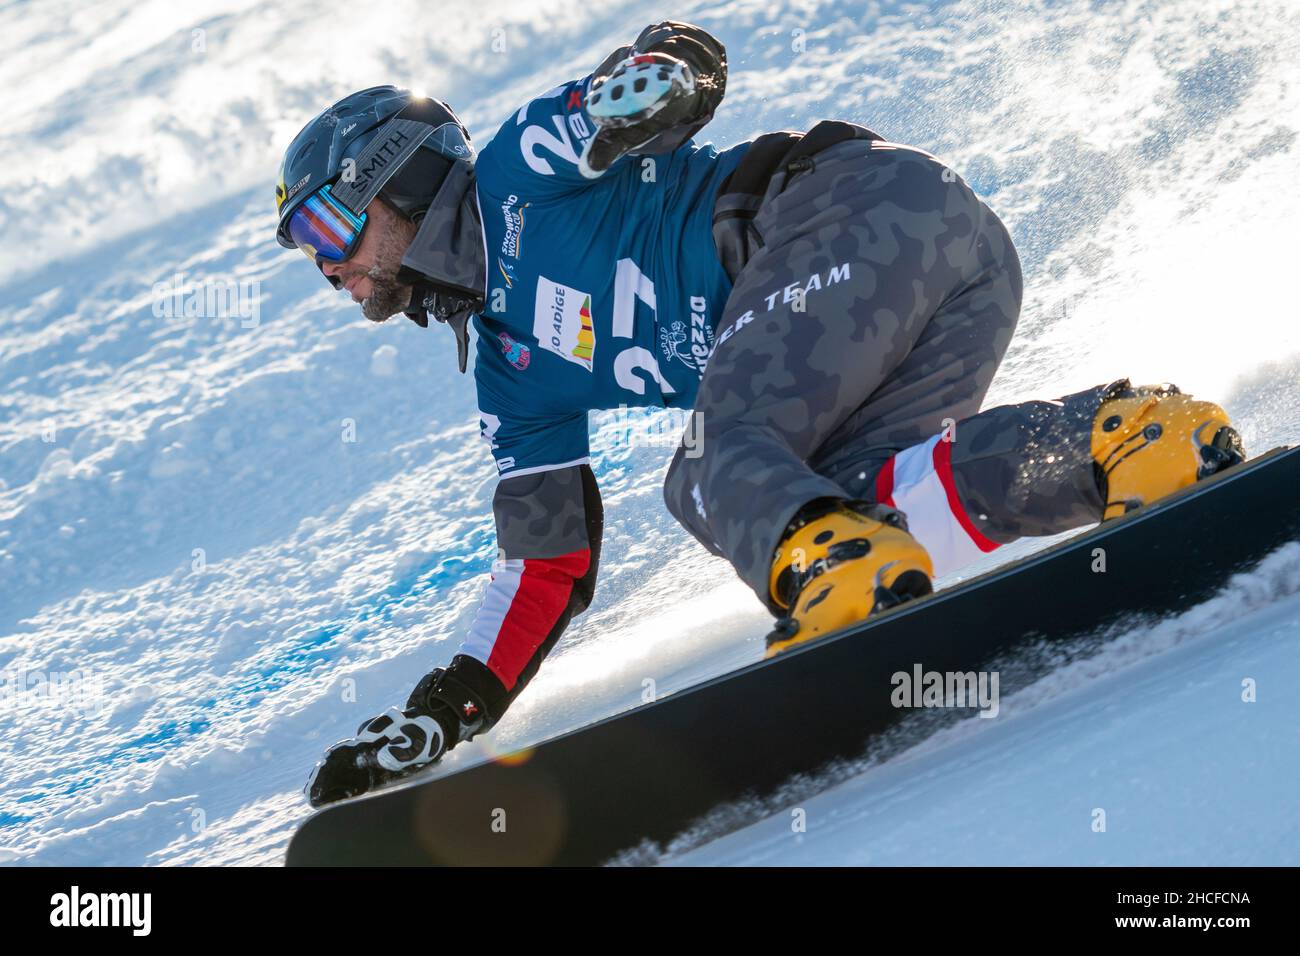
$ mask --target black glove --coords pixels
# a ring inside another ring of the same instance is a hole
[[[401,711],[395,707],[362,723],[355,737],[334,744],[313,769],[304,789],[313,808],[357,796],[398,780],[433,765],[456,744],[488,729],[495,720],[482,696],[452,672],[469,664],[486,671],[478,662],[459,655],[449,669],[437,668],[421,680]]]
[[[643,30],[634,47],[620,49],[595,72],[585,105],[598,131],[588,142],[578,165],[583,175],[594,179],[622,156],[629,153],[654,154],[670,152],[685,142],[709,121],[725,93],[726,59],[724,47],[701,28],[669,21]]]

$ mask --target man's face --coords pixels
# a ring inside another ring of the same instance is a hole
[[[392,210],[376,197],[366,208],[367,224],[360,243],[352,258],[340,263],[322,261],[321,266],[326,275],[337,279],[361,307],[364,315],[372,321],[381,322],[409,307],[412,294],[412,287],[398,282],[397,275],[404,255],[417,230],[415,225]]]

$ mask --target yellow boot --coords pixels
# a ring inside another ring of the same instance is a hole
[[[1105,503],[1103,520],[1113,519],[1144,504],[1153,502],[1245,459],[1244,449],[1224,410],[1214,403],[1194,400],[1169,384],[1131,388],[1126,380],[1116,384],[1113,396],[1104,400],[1095,417],[1090,448],[1098,467],[1099,481]]]
[[[769,580],[770,598],[786,613],[768,639],[767,658],[790,647],[864,620],[873,613],[931,592],[932,563],[924,548],[911,536],[901,513],[891,508],[827,499],[804,509],[786,531],[775,553]]]

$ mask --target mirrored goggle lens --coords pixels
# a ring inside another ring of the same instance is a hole
[[[293,213],[288,224],[288,233],[293,242],[312,259],[319,257],[334,262],[343,261],[351,255],[365,225],[366,217],[364,213],[358,216],[341,204],[330,192],[330,187],[326,185],[306,199]]]

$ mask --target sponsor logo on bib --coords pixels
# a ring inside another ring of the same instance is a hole
[[[594,351],[596,346],[592,315],[592,298],[589,294],[539,275],[535,301],[534,333],[540,347],[555,354],[592,372]]]

